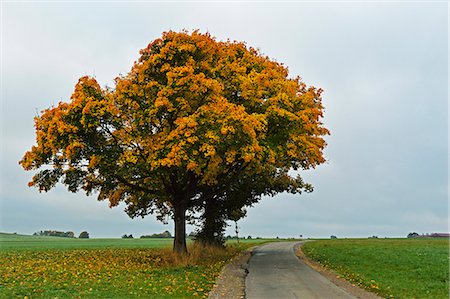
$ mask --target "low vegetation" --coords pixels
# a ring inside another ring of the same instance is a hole
[[[74,239],[54,237],[41,237],[0,234],[1,247],[0,264],[0,298],[152,298],[206,298],[225,263],[244,249],[267,240],[244,241],[237,244],[229,244],[225,250],[214,248],[201,248],[190,243],[189,254],[182,256],[173,253],[171,247],[173,239],[134,239],[130,240],[118,239]]]
[[[449,239],[367,239],[363,240],[339,239],[337,240],[323,240],[305,243],[303,250],[307,256],[328,268],[332,269],[351,282],[387,298],[449,298]]]

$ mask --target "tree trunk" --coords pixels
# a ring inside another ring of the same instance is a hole
[[[210,198],[206,198],[205,210],[201,217],[202,219],[202,226],[197,236],[197,241],[201,244],[207,246],[211,246],[224,247],[224,231],[226,223],[223,218],[223,213],[221,213],[219,203],[212,197],[208,197]]]
[[[175,233],[173,247],[173,251],[178,254],[187,254],[186,239],[186,206],[178,202],[174,207],[174,215]]]

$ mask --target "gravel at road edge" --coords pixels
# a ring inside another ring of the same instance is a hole
[[[248,249],[249,250],[244,251],[234,258],[227,264],[225,266],[217,280],[215,285],[209,294],[208,299],[218,299],[222,298],[231,299],[241,299],[245,298],[245,280],[248,272],[247,268],[249,260],[252,254],[252,248]]]

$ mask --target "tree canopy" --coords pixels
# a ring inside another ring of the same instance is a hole
[[[111,207],[125,201],[129,217],[144,216],[154,212],[160,220],[170,215],[175,221],[174,251],[186,252],[185,233],[186,211],[204,208],[205,203],[212,198],[230,202],[234,199],[240,207],[254,203],[259,195],[288,191],[295,193],[311,187],[300,180],[289,175],[289,170],[313,168],[325,161],[322,153],[326,144],[323,138],[328,132],[321,122],[323,108],[321,102],[321,89],[306,86],[299,77],[289,78],[287,68],[241,42],[217,41],[207,33],[167,32],[140,51],[141,56],[127,75],[115,78],[115,88],[101,88],[95,79],[87,76],[80,78],[69,102],[63,102],[42,112],[35,120],[37,142],[19,163],[27,170],[39,169],[29,184],[47,192],[59,182],[65,184],[70,192],[84,190],[87,194],[96,193],[99,200],[108,200]],[[232,196],[243,193],[247,196]]]

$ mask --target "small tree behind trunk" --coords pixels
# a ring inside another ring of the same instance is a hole
[[[224,233],[226,222],[224,219],[224,215],[222,211],[220,211],[219,206],[215,199],[212,197],[206,199],[205,209],[201,217],[202,221],[202,226],[198,232],[196,236],[196,242],[202,245],[209,246],[219,247],[223,247],[225,242]]]

